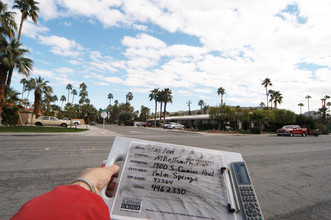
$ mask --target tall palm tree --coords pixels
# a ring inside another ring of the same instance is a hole
[[[75,94],[76,96],[77,94],[77,90],[75,89],[73,89],[71,93],[73,95],[72,100],[72,105],[73,103]]]
[[[201,110],[201,114],[203,114],[203,108],[204,104],[205,104],[203,100],[200,100],[198,103],[199,107],[200,105]]]
[[[21,98],[23,101],[23,97],[25,90],[26,92],[26,86],[28,82],[27,78],[22,78],[20,81],[21,84],[22,82],[22,98]]]
[[[226,93],[224,88],[223,87],[219,87],[217,91],[218,97],[221,93],[221,105],[223,105],[223,97]]]
[[[109,93],[107,97],[109,100],[109,107],[111,104],[111,99],[113,99],[113,94],[111,93]]]
[[[168,88],[166,88],[163,90],[164,94],[164,119],[163,123],[165,124],[166,113],[166,109],[167,103],[170,103],[168,102],[172,103],[172,91]]]
[[[52,99],[51,99],[54,105],[55,105],[55,102],[59,100],[58,99],[57,95],[52,96]]]
[[[33,87],[35,91],[34,94],[35,98],[34,103],[34,109],[33,114],[37,115],[39,112],[40,107],[42,98],[42,95],[45,94],[46,96],[52,94],[53,92],[53,91],[52,87],[48,86],[49,81],[45,81],[43,77],[42,79],[39,75],[39,77],[34,79],[35,83]]]
[[[307,99],[308,105],[308,113],[310,117],[310,112],[309,99],[312,98],[310,95],[308,95],[304,98]]]
[[[36,80],[34,78],[30,78],[27,83],[25,89],[25,91],[29,91],[28,92],[26,99],[30,98],[29,97],[30,91],[34,90],[33,89],[33,87],[35,83],[34,81]]]
[[[67,104],[69,101],[70,90],[72,90],[72,88],[73,88],[71,84],[69,84],[71,83],[67,84],[66,88],[68,91]]]
[[[265,107],[265,103],[263,102],[260,103],[261,108],[264,108]]]
[[[265,87],[266,91],[267,103],[266,101],[267,105],[267,108],[269,108],[268,104],[269,102],[269,97],[268,99],[269,95],[268,90],[268,86],[272,86],[271,80],[269,78],[265,78],[261,85],[263,85]]]
[[[270,89],[271,90],[268,90],[267,94],[268,92],[268,97],[270,94],[270,98],[269,101],[271,104],[270,108],[272,111],[272,103],[273,103],[275,99],[274,100],[274,95],[275,91]]]
[[[150,101],[154,100],[155,102],[155,106],[154,121],[154,125],[156,128],[156,122],[157,108],[158,96],[159,90],[160,89],[156,88],[152,90],[151,90],[149,95]]]
[[[86,100],[88,96],[87,87],[87,86],[83,81],[79,86],[80,90],[79,94],[80,98],[79,103],[81,104],[86,103]]]
[[[158,100],[160,103],[160,118],[159,122],[161,123],[162,117],[162,112],[163,108],[161,107],[163,107],[164,99],[165,99],[164,94],[164,90],[160,90],[158,93],[157,98],[158,96]]]
[[[127,114],[128,108],[130,104],[130,102],[133,98],[133,96],[132,92],[128,92],[126,95],[126,121],[127,119]]]
[[[0,21],[1,25],[0,29],[1,37],[1,41],[5,39],[5,37],[12,38],[14,38],[15,34],[15,32],[17,29],[17,27],[14,16],[17,13],[7,11],[7,4],[6,4],[1,1],[0,2]]]
[[[16,67],[19,73],[23,74],[26,77],[30,75],[32,68],[33,61],[31,59],[24,57],[25,55],[28,51],[27,49],[22,49],[20,48],[21,44],[17,43],[15,39],[13,39],[8,43],[5,39],[3,42],[0,46],[0,101],[0,116],[2,112],[2,106],[5,93],[5,90],[7,77],[10,71],[11,71]]]
[[[61,103],[62,102],[61,106],[61,110],[63,107],[63,102],[67,101],[66,100],[66,98],[63,94],[60,99]]]
[[[7,115],[11,115],[11,119],[7,120],[6,119],[7,123],[14,125],[17,123],[17,118],[21,119],[18,114],[19,110],[23,109],[21,108],[23,107],[19,104],[23,102],[22,101],[19,97],[20,93],[14,90],[9,87],[7,87],[5,92],[5,96],[2,108],[3,108]],[[15,118],[14,120],[15,116],[17,116],[16,121]],[[22,120],[20,120],[21,122],[22,124]],[[1,123],[0,125],[1,127]]]
[[[277,109],[277,104],[283,103],[282,102],[283,97],[282,94],[278,91],[273,91],[272,95],[274,104],[274,108]]]
[[[26,49],[24,49],[20,48],[21,44],[20,44],[14,39],[12,39],[8,45],[7,50],[8,55],[6,61],[7,64],[9,68],[8,71],[7,83],[5,84],[9,87],[10,87],[11,81],[11,77],[13,73],[14,68],[21,69],[21,73],[19,70],[19,72],[26,76],[29,76],[32,69],[32,67],[33,61],[29,58],[24,57],[26,53],[30,52]]]
[[[27,19],[29,16],[36,25],[37,21],[39,9],[37,6],[39,3],[33,0],[15,0],[15,4],[13,5],[13,9],[19,9],[21,13],[21,20],[18,34],[17,41],[19,42],[20,40],[23,24],[24,21],[27,20]]]
[[[300,108],[300,114],[302,114],[302,107],[305,105],[303,103],[299,103],[298,105]]]
[[[35,5],[39,4],[33,0],[15,0],[15,5],[12,7],[20,10],[22,15],[21,17],[21,21],[19,31],[17,40],[17,44],[19,44],[20,40],[23,23],[29,16],[36,24],[38,15],[37,13],[39,10],[39,8]],[[13,73],[13,68],[14,70],[15,66],[12,66],[9,70],[7,82],[7,86],[10,87],[12,77]]]

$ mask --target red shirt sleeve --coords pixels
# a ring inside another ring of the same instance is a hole
[[[25,204],[11,219],[14,220],[33,220],[37,219],[58,220],[68,220],[66,219],[75,220],[93,219],[102,220],[110,220],[109,210],[107,206],[101,197],[101,196],[89,191],[78,185],[64,185],[57,187],[53,190],[47,193],[41,195],[32,199]]]

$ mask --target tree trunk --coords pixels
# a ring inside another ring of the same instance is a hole
[[[21,19],[21,23],[20,24],[19,31],[17,41],[18,44],[20,41],[21,34],[24,20],[24,16],[22,12]]]
[[[8,86],[6,87],[10,87],[12,75],[13,73],[13,69],[12,67],[9,71],[6,85]]]
[[[156,121],[157,107],[157,102],[155,99],[155,112],[154,125],[156,128]]]
[[[7,68],[6,68],[2,65],[0,63],[0,118],[3,111],[3,102],[5,95],[6,82],[7,76]]]
[[[164,106],[164,124],[165,124],[166,110],[167,101],[166,103],[165,101]]]
[[[160,117],[159,124],[161,124],[162,116],[162,107],[163,103],[161,100],[160,105]]]
[[[35,114],[37,119],[38,115],[40,107],[41,98],[41,94],[37,93],[35,93],[34,109],[33,114]]]
[[[268,104],[269,102],[268,95],[269,97],[268,93],[267,88],[266,86],[266,90],[267,102],[267,108],[269,111],[269,105]]]

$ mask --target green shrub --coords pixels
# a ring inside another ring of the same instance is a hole
[[[261,128],[260,128],[254,127],[256,128],[251,128],[251,133],[254,134],[261,134],[262,133]]]
[[[323,134],[328,135],[329,134],[329,130],[327,128],[324,124],[316,124],[316,128],[319,129],[319,134]]]
[[[134,122],[129,120],[128,120],[124,122],[124,125],[127,126],[133,126],[134,124]]]

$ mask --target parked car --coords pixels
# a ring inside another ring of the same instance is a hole
[[[58,118],[50,116],[42,116],[38,118],[31,121],[31,119],[28,119],[27,122],[33,125],[40,126],[59,126],[66,127],[71,124],[70,123],[69,121],[61,120],[58,119]]]
[[[140,122],[136,123],[136,126],[139,127],[150,127],[151,125],[151,123],[145,122]]]
[[[91,127],[93,124],[95,126],[97,124],[93,121],[91,121],[90,123]]]
[[[286,135],[289,136],[299,136],[297,135],[303,136],[305,137],[308,133],[307,128],[303,128],[298,125],[288,125],[284,126],[280,129],[277,130],[277,135],[280,136]]]
[[[185,127],[185,126],[179,123],[172,123],[174,122],[170,123],[169,126],[168,124],[166,128],[169,129],[181,129]]]
[[[81,121],[67,118],[66,116],[65,118],[61,119],[69,122],[67,123],[70,124],[70,122],[74,125],[81,125]]]
[[[168,125],[171,125],[169,123],[165,123],[164,125],[163,123],[159,125],[161,126],[161,127],[165,129],[166,129]]]

